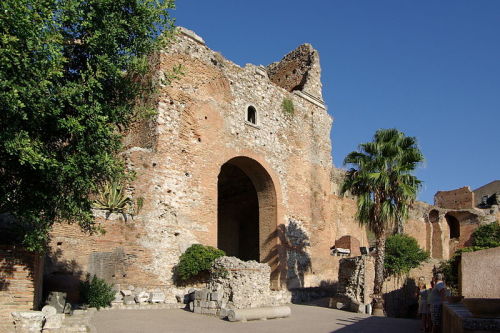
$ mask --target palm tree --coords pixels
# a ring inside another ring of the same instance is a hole
[[[388,232],[394,230],[394,225],[407,219],[409,210],[416,197],[421,181],[411,174],[419,163],[423,162],[423,156],[417,145],[415,137],[407,137],[401,132],[395,129],[380,129],[375,133],[373,142],[364,143],[359,145],[358,151],[354,151],[348,154],[344,161],[345,165],[352,166],[347,172],[341,191],[343,196],[347,191],[356,196],[357,206],[357,212],[356,217],[361,224],[366,226],[376,235],[375,275],[374,282],[373,307],[375,314],[383,314],[382,288],[384,279],[385,240]]]

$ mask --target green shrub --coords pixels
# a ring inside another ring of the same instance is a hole
[[[400,276],[404,274],[408,274],[411,269],[417,267],[429,258],[429,254],[420,248],[415,238],[409,236],[404,234],[397,234],[388,237],[385,244],[385,251],[384,267],[387,276],[392,275]]]
[[[284,111],[286,115],[293,116],[295,111],[293,102],[292,100],[288,98],[284,98],[282,104],[283,111]]]
[[[472,245],[487,248],[497,247],[500,246],[500,225],[497,220],[496,222],[486,225],[481,226],[474,231],[472,235],[473,240],[472,241]]]
[[[498,221],[493,223],[479,227],[472,233],[472,242],[473,246],[460,249],[455,252],[452,258],[441,263],[439,270],[444,274],[447,286],[449,286],[453,294],[458,294],[459,280],[458,282],[459,271],[459,267],[461,260],[462,253],[473,252],[489,248],[500,246],[500,226]]]
[[[113,290],[112,286],[108,284],[105,280],[99,278],[94,275],[91,280],[89,275],[86,280],[87,281],[81,282],[80,291],[83,302],[90,307],[94,307],[98,309],[105,307],[110,306],[114,298],[116,291]]]
[[[453,295],[458,295],[458,287],[459,283],[458,279],[459,273],[459,265],[461,261],[461,257],[462,253],[478,251],[486,248],[483,247],[473,246],[471,247],[465,247],[456,251],[452,258],[441,263],[438,270],[443,273],[445,278],[446,284],[450,289]]]
[[[208,272],[214,260],[225,255],[225,252],[219,249],[210,246],[206,246],[199,244],[193,244],[180,256],[180,260],[175,270],[176,276],[180,281],[185,281],[197,276],[203,272]]]

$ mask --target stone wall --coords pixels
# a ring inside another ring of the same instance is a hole
[[[366,231],[353,219],[356,208],[354,198],[339,198],[338,187],[342,172],[332,167],[330,132],[332,121],[321,99],[321,84],[318,52],[309,45],[304,45],[284,57],[282,61],[267,67],[251,65],[240,67],[208,48],[201,38],[183,28],[176,41],[160,54],[162,72],[181,65],[183,75],[162,90],[158,102],[158,113],[153,119],[134,124],[124,141],[126,148],[123,155],[129,168],[137,173],[137,177],[127,190],[135,198],[144,197],[144,205],[140,213],[132,219],[113,214],[107,218],[99,212],[97,220],[107,233],[89,236],[79,232],[78,226],[62,224],[54,226],[47,272],[49,284],[62,284],[70,296],[78,280],[88,272],[100,274],[111,282],[146,287],[173,288],[172,270],[181,254],[193,243],[220,246],[224,233],[218,223],[221,200],[226,200],[219,192],[221,172],[225,166],[240,170],[250,179],[258,199],[258,250],[248,254],[271,266],[273,288],[304,288],[317,286],[337,279],[338,259],[329,254],[336,239],[349,235],[359,240],[361,246],[367,246]],[[276,83],[277,77],[294,70],[304,84],[295,90]],[[294,114],[284,112],[282,105],[284,99],[290,99],[294,106]],[[255,123],[248,121],[246,112],[251,105],[256,111]],[[239,189],[229,186],[230,191]]]
[[[18,311],[37,310],[41,302],[42,292],[42,277],[43,261],[42,257],[13,246],[0,246],[0,332],[6,332],[13,331],[14,327],[11,312]]]
[[[500,247],[488,249],[474,252],[464,253],[462,254],[460,266],[460,279],[459,277],[461,295],[467,298],[500,298],[500,286],[499,282],[500,272]]]
[[[439,191],[435,194],[434,199],[434,205],[442,208],[455,209],[469,209],[475,207],[475,201],[474,192],[471,191],[470,187],[466,186],[461,188],[453,190],[447,191]]]

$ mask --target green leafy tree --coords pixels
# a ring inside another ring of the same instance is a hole
[[[376,236],[375,276],[374,281],[374,309],[380,312],[383,306],[382,292],[384,273],[385,242],[387,233],[393,230],[395,225],[406,220],[411,205],[414,201],[421,182],[415,176],[411,174],[423,160],[423,156],[417,145],[415,137],[406,137],[402,132],[395,129],[381,129],[376,132],[372,142],[360,144],[358,150],[349,153],[343,163],[352,167],[347,171],[341,190],[342,195],[348,192],[356,196],[357,208],[356,217],[361,224],[366,225]]]
[[[108,179],[119,178],[125,173],[123,164],[116,154],[121,148],[121,132],[143,110],[147,109],[145,102],[158,85],[159,79],[152,74],[157,62],[154,51],[162,47],[173,31],[168,9],[173,7],[173,0],[2,0],[0,7],[0,213],[7,213],[14,217],[19,239],[29,250],[43,250],[51,225],[57,221],[78,222],[85,231],[94,231],[91,194],[97,192],[99,184]]]
[[[384,264],[386,275],[394,275],[399,276],[408,274],[411,269],[417,267],[429,258],[429,254],[420,248],[416,239],[410,236],[402,234],[388,236],[385,245],[385,253]]]

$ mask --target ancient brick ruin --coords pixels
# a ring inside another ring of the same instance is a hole
[[[134,124],[124,141],[126,149],[123,153],[127,166],[138,175],[127,191],[135,198],[144,197],[144,206],[136,216],[130,216],[96,211],[96,220],[107,232],[102,235],[86,235],[74,224],[55,224],[45,267],[45,289],[68,292],[68,302],[78,302],[78,283],[88,272],[101,277],[125,290],[130,287],[145,293],[165,294],[164,303],[176,303],[189,288],[176,288],[173,279],[173,269],[182,253],[192,244],[200,243],[221,248],[230,256],[269,264],[271,271],[271,288],[295,290],[337,284],[341,256],[332,256],[332,247],[348,247],[352,257],[361,254],[360,249],[370,247],[366,232],[355,219],[356,205],[353,197],[339,197],[339,188],[345,171],[333,167],[330,134],[333,121],[322,99],[321,71],[318,52],[308,44],[301,45],[278,62],[265,66],[247,65],[240,67],[206,46],[202,38],[187,29],[180,29],[175,41],[161,52],[160,71],[168,71],[181,65],[183,75],[162,90],[158,100],[157,115],[151,120],[144,120]],[[467,244],[473,231],[481,224],[492,222],[499,217],[498,206],[486,208],[456,206],[446,207],[416,203],[405,226],[405,232],[418,240],[419,244],[436,258],[448,258],[454,250]],[[292,101],[293,113],[284,109],[284,100]]]

